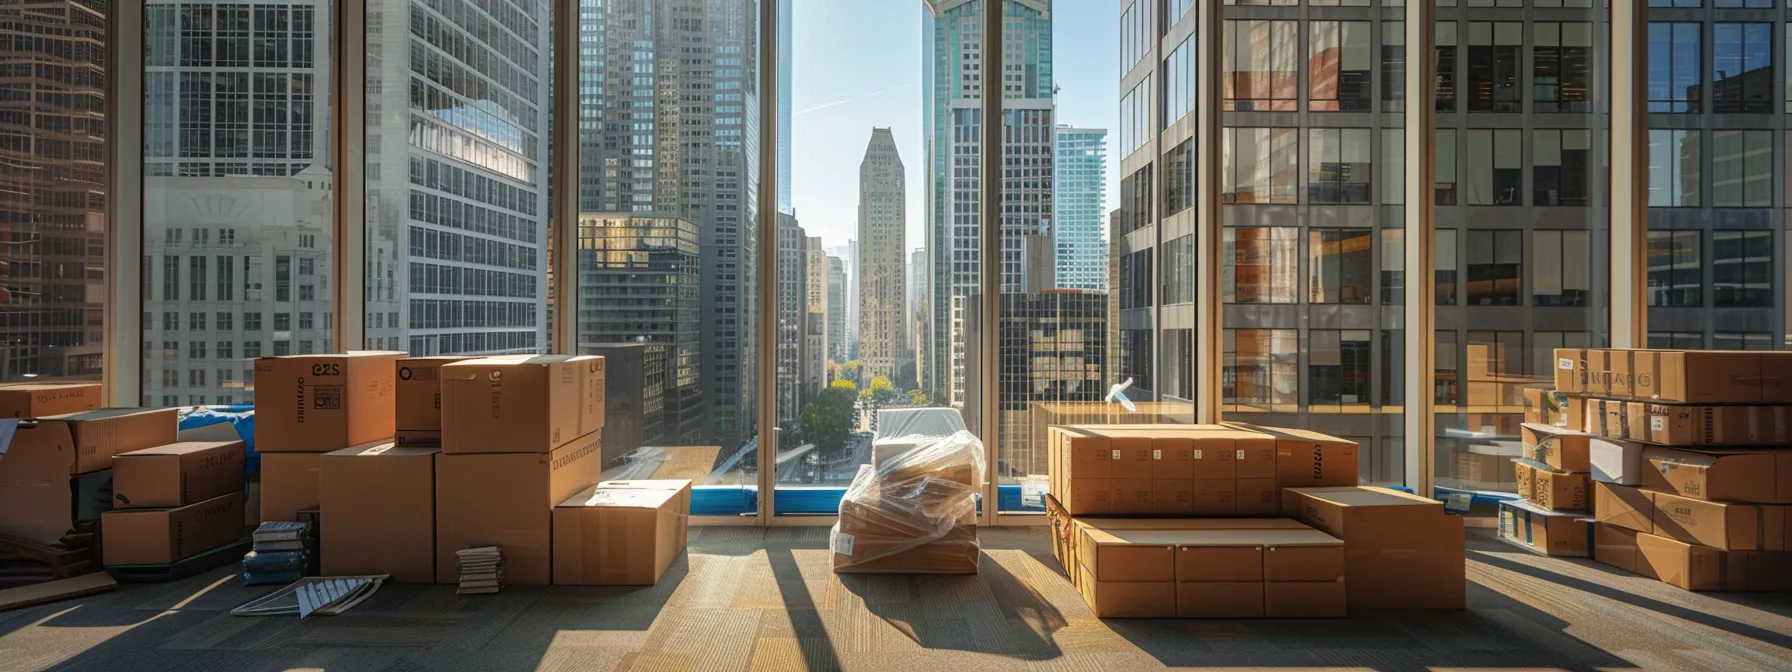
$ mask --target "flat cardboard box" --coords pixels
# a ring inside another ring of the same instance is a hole
[[[1711,406],[1594,399],[1587,402],[1586,415],[1589,433],[1616,439],[1624,439],[1660,445],[1688,447],[1713,446],[1777,446],[1792,442],[1792,405]]]
[[[391,438],[394,432],[396,362],[405,352],[357,351],[340,354],[300,355],[258,358],[255,363],[256,450],[260,453],[301,452],[318,454]]]
[[[471,356],[426,356],[401,358],[396,363],[395,402],[395,440],[398,446],[441,446],[441,367],[450,363],[476,358]]]
[[[1595,436],[1590,436],[1588,444],[1588,453],[1592,479],[1596,481],[1631,486],[1640,485],[1642,481],[1641,455],[1645,446],[1639,442]]]
[[[978,574],[980,554],[975,525],[959,525],[948,530],[943,537],[915,545],[915,538],[872,535],[838,534],[833,537],[833,569],[837,573],[967,575]]]
[[[582,365],[565,355],[519,355],[476,359],[447,364],[441,368],[443,403],[443,446],[445,454],[513,453],[548,453],[579,438],[585,402]]]
[[[1634,573],[1645,574],[1647,569],[1642,563],[1637,543],[1638,536],[1645,533],[1605,523],[1597,523],[1595,527],[1593,556],[1596,561]]]
[[[320,472],[323,453],[267,453],[260,457],[260,513],[263,521],[298,521],[299,511],[320,506]]]
[[[1641,532],[1653,532],[1654,502],[1655,493],[1633,487],[1601,482],[1595,482],[1595,498],[1594,511],[1596,520],[1602,523]]]
[[[1762,450],[1698,451],[1650,446],[1641,453],[1646,466],[1642,471],[1644,489],[1703,500],[1762,503],[1792,503],[1792,450]]]
[[[440,448],[397,445],[392,442],[380,442],[322,454],[319,473],[320,543],[322,574],[329,576],[388,574],[394,582],[428,584],[436,583],[436,470]]]
[[[1630,370],[1635,372],[1634,398],[1675,403],[1792,403],[1792,352],[1635,350],[1628,352]]]
[[[235,542],[244,536],[243,513],[244,495],[238,492],[177,508],[113,510],[102,515],[102,555],[107,566],[170,563]]]
[[[1556,470],[1533,460],[1523,459],[1514,462],[1519,494],[1538,508],[1545,511],[1586,511],[1590,503],[1590,480],[1587,474]]]
[[[1541,462],[1555,469],[1573,472],[1589,472],[1591,468],[1589,452],[1591,435],[1548,425],[1526,423],[1521,426],[1521,437],[1525,457]]]
[[[0,417],[11,418],[33,418],[81,412],[102,408],[102,386],[98,383],[14,383],[0,386]]]
[[[1285,488],[1282,497],[1284,514],[1345,541],[1347,601],[1351,609],[1464,609],[1466,586],[1465,542],[1462,517],[1446,515],[1440,501],[1386,489],[1370,487]]]
[[[1545,555],[1569,557],[1590,557],[1593,543],[1593,521],[1581,513],[1553,512],[1542,509],[1522,500],[1500,502],[1500,521],[1499,534],[1503,538]]]
[[[1077,553],[1077,543],[1082,527],[1097,527],[1107,530],[1310,530],[1309,526],[1287,518],[1174,518],[1164,517],[1142,518],[1072,518],[1053,496],[1047,495],[1047,512],[1054,529],[1054,551],[1073,579]]]
[[[1776,551],[1729,551],[1692,544],[1652,534],[1637,533],[1638,572],[1687,590],[1774,591],[1792,590],[1792,552]]]
[[[103,409],[20,422],[5,452],[0,454],[0,532],[45,544],[54,544],[73,528],[79,508],[72,493],[77,489],[70,484],[81,476],[109,469],[113,455],[175,442],[176,410]]]
[[[151,508],[184,506],[235,492],[243,492],[245,484],[245,444],[241,441],[222,442],[183,442],[119,454],[113,458],[112,508]]]
[[[1358,482],[1358,445],[1354,442],[1306,430],[1264,427],[1250,424],[1228,422],[1224,426],[1268,435],[1276,441],[1276,470],[1277,486],[1281,488],[1306,487],[1355,486]]]
[[[1278,530],[1243,527],[1263,522],[1231,520],[1218,525],[1196,522],[1188,529],[1135,529],[1107,524],[1114,521],[1078,521],[1076,527],[1080,539],[1076,546],[1078,587],[1098,617],[1246,617],[1264,615],[1268,583],[1330,583],[1341,591],[1345,564],[1340,540],[1315,530],[1268,523]],[[1322,603],[1309,609],[1284,599],[1281,615],[1331,615],[1332,609]]]
[[[552,509],[575,493],[602,480],[601,432],[581,438],[551,453],[444,454],[438,457],[436,491],[436,569],[438,581],[448,582],[458,575],[457,551],[467,547],[495,545],[503,549],[507,583],[518,585],[549,585],[552,574]]]
[[[655,585],[686,547],[692,481],[686,480],[605,481],[581,491],[552,509],[553,547],[552,584],[557,585]]]
[[[1690,543],[1726,550],[1748,550],[1779,551],[1792,550],[1792,527],[1788,526],[1788,516],[1792,511],[1792,506],[1709,502],[1658,492],[1653,498],[1654,508],[1652,534]]]

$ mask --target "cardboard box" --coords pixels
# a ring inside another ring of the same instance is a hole
[[[10,443],[0,455],[0,532],[45,544],[54,544],[73,528],[78,508],[73,494],[75,477],[109,469],[113,455],[175,442],[176,410],[104,409],[20,422],[14,432]]]
[[[1565,348],[1558,348],[1553,351],[1557,362],[1554,372],[1554,390],[1572,395],[1585,392],[1585,349]]]
[[[231,493],[215,498],[177,508],[114,510],[102,515],[102,553],[106,566],[156,564],[167,564],[235,542],[244,536],[242,493]]]
[[[454,362],[441,367],[443,403],[443,446],[445,454],[510,453],[548,453],[585,435],[578,434],[585,411],[583,365],[564,355],[517,355]]]
[[[1590,436],[1588,443],[1588,453],[1592,479],[1596,481],[1632,486],[1640,485],[1642,481],[1642,470],[1641,457],[1645,445],[1634,441]]]
[[[1635,530],[1598,522],[1595,526],[1593,556],[1596,561],[1635,573],[1642,574],[1647,571],[1642,564],[1637,542],[1640,533]]]
[[[1236,514],[1242,516],[1274,516],[1280,514],[1280,494],[1274,478],[1240,478],[1235,481]]]
[[[1284,518],[1093,518],[1073,519],[1054,496],[1046,495],[1047,515],[1052,524],[1055,556],[1071,578],[1075,581],[1077,527],[1083,524],[1098,525],[1104,529],[1119,530],[1261,529],[1266,530],[1306,530],[1311,528],[1299,522]]]
[[[1525,457],[1541,462],[1555,469],[1573,472],[1587,472],[1591,470],[1589,451],[1591,435],[1550,425],[1527,423],[1521,426],[1521,437]]]
[[[102,406],[102,386],[98,383],[14,383],[0,386],[0,417],[13,418],[33,418],[66,414],[98,409]]]
[[[1500,502],[1500,536],[1523,547],[1545,555],[1568,557],[1590,557],[1593,545],[1593,521],[1581,513],[1557,512],[1548,511],[1521,500]]]
[[[1539,509],[1545,511],[1585,511],[1590,504],[1589,490],[1591,481],[1586,474],[1556,470],[1533,460],[1522,459],[1514,462],[1519,495]]]
[[[1728,551],[1697,545],[1646,533],[1637,533],[1638,572],[1687,590],[1774,591],[1792,590],[1792,553],[1780,551]]]
[[[554,585],[655,585],[686,547],[691,491],[690,480],[605,481],[579,492],[552,509],[553,547],[552,581]]]
[[[1673,404],[1596,399],[1587,401],[1587,432],[1615,439],[1626,439],[1660,445],[1691,447],[1706,446],[1778,446],[1792,442],[1792,406],[1779,405],[1718,406]]]
[[[1636,531],[1653,532],[1654,502],[1655,494],[1635,487],[1596,482],[1594,511],[1596,520],[1602,523]]]
[[[1578,397],[1556,396],[1554,388],[1531,386],[1522,388],[1521,393],[1525,410],[1524,422],[1577,430],[1581,428],[1582,421],[1577,412],[1584,408],[1582,399]]]
[[[1700,500],[1764,503],[1792,503],[1792,451],[1774,450],[1694,451],[1650,446],[1641,453],[1646,466],[1643,470],[1643,488]]]
[[[607,400],[606,391],[607,379],[606,358],[595,355],[583,355],[570,358],[580,369],[581,400],[578,431],[582,435],[598,431],[604,428],[606,420],[605,414]]]
[[[394,582],[429,584],[436,583],[436,468],[440,450],[434,447],[398,446],[392,442],[380,442],[326,453],[320,457],[319,504],[321,510],[320,545],[322,573],[327,576],[389,574]]]
[[[1243,423],[1225,423],[1225,426],[1268,435],[1276,441],[1276,470],[1277,486],[1283,488],[1300,487],[1355,486],[1358,482],[1358,445],[1354,442],[1306,430],[1264,427]]]
[[[395,440],[398,446],[441,446],[441,367],[447,364],[476,358],[468,356],[428,356],[402,358],[397,361],[395,389]]]
[[[1702,501],[1658,492],[1653,498],[1652,534],[1690,543],[1726,550],[1752,550],[1775,551],[1792,550],[1792,528],[1788,528],[1788,515],[1792,507],[1779,505],[1739,504]]]
[[[1251,522],[1233,520],[1224,528],[1195,523],[1188,529],[1134,529],[1106,524],[1110,521],[1076,521],[1078,589],[1099,617],[1174,617],[1343,616],[1344,560],[1341,541],[1309,528],[1250,529]],[[1338,592],[1339,600],[1301,598],[1311,592],[1323,597],[1327,591],[1301,591],[1300,585],[1315,582]],[[1293,586],[1275,593],[1272,601],[1270,586],[1286,584]]]
[[[1349,608],[1382,609],[1463,609],[1465,604],[1465,542],[1462,517],[1445,515],[1442,502],[1396,491],[1371,487],[1286,488],[1282,493],[1283,511],[1288,516],[1344,541],[1346,562],[1346,584]]]
[[[1675,403],[1792,403],[1792,353],[1779,352],[1638,350],[1628,352],[1630,370],[1635,372],[1634,398]]]
[[[263,521],[297,521],[299,511],[320,506],[320,472],[323,453],[267,453],[260,457],[260,510]]]
[[[184,442],[119,454],[113,458],[112,508],[148,508],[185,506],[235,492],[243,492],[245,484],[245,444],[241,441],[223,442]]]
[[[551,582],[552,544],[552,509],[575,493],[601,480],[601,432],[578,439],[551,453],[444,454],[438,457],[436,491],[437,580],[447,582],[458,575],[457,550],[474,546],[494,545],[502,547],[507,583],[517,585],[547,585]]]
[[[258,358],[255,363],[256,450],[260,453],[299,452],[322,453],[391,438],[394,434],[396,361],[406,353],[371,351],[359,351],[342,354],[304,355]]]
[[[832,535],[831,548],[834,553],[833,566],[836,573],[972,575],[977,574],[980,554],[975,525],[959,525],[949,530],[940,538],[916,545],[915,538],[845,533]]]

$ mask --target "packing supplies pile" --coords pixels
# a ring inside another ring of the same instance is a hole
[[[501,590],[504,579],[503,558],[501,549],[493,546],[462,549],[455,552],[459,565],[459,594],[495,594]]]
[[[1519,499],[1499,503],[1499,537],[1513,544],[1544,555],[1570,557],[1592,557],[1593,540],[1591,435],[1548,424],[1524,423],[1521,428],[1522,456],[1512,461]]]
[[[935,574],[976,574],[980,555],[976,529],[976,492],[985,474],[984,445],[969,431],[960,430],[946,436],[917,438],[905,449],[861,467],[841,500],[840,518],[830,534],[834,570],[839,573]]]

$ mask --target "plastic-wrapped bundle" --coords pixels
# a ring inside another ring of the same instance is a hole
[[[977,573],[978,548],[975,529],[975,495],[984,473],[983,443],[967,431],[959,431],[946,436],[917,439],[915,448],[862,467],[841,501],[840,520],[830,536],[836,572],[889,573],[970,574]]]

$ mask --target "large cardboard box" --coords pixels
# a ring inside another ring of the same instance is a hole
[[[577,493],[552,509],[553,543],[552,584],[557,585],[655,585],[686,547],[691,490],[690,480],[605,481]]]
[[[1595,527],[1593,556],[1596,561],[1635,573],[1646,574],[1646,568],[1642,565],[1637,543],[1640,532],[1606,523],[1597,523]]]
[[[949,529],[942,537],[917,544],[912,536],[891,536],[861,533],[840,533],[832,536],[833,568],[836,573],[968,575],[979,573],[980,551],[975,524],[962,524]],[[847,522],[843,515],[842,526]]]
[[[1196,522],[1188,529],[1146,529],[1107,525],[1107,521],[1077,521],[1077,587],[1098,617],[1315,617],[1344,615],[1344,566],[1342,544],[1337,539],[1309,528],[1254,529],[1238,526],[1215,527]]]
[[[1651,446],[1641,453],[1646,466],[1643,471],[1643,488],[1701,500],[1764,503],[1792,503],[1792,450],[1770,450],[1696,451]]]
[[[1554,512],[1585,511],[1590,503],[1590,480],[1586,474],[1556,470],[1534,460],[1521,459],[1514,462],[1519,495],[1541,510]]]
[[[395,582],[429,584],[436,583],[436,468],[440,448],[397,445],[392,442],[381,442],[324,453],[320,458],[319,485],[321,568],[325,576],[388,574]]]
[[[244,536],[243,513],[244,495],[240,491],[178,508],[113,510],[102,514],[102,556],[108,566],[170,563],[235,542]]]
[[[1589,450],[1591,435],[1549,425],[1526,423],[1521,426],[1521,437],[1525,457],[1544,463],[1552,468],[1572,472],[1587,472],[1591,470]]]
[[[1792,527],[1788,526],[1788,516],[1792,511],[1792,506],[1710,502],[1657,492],[1653,497],[1654,510],[1651,533],[1681,541],[1727,550],[1758,550],[1775,551],[1792,550]]]
[[[6,449],[0,453],[0,532],[45,544],[55,543],[71,530],[77,517],[74,477],[108,469],[115,454],[172,443],[176,440],[176,410],[104,409],[19,422]]]
[[[242,441],[222,442],[183,442],[119,454],[113,458],[112,507],[117,508],[147,508],[184,506],[245,489],[245,447]]]
[[[587,406],[582,363],[564,355],[520,355],[484,358],[452,363],[441,367],[443,403],[443,446],[445,454],[510,453],[547,453],[584,436],[578,432]]]
[[[66,414],[98,409],[102,406],[102,386],[98,383],[14,383],[0,386],[0,418],[33,418]]]
[[[1601,482],[1595,482],[1595,519],[1603,523],[1636,531],[1653,532],[1654,502],[1655,493],[1633,487]]]
[[[447,364],[474,358],[470,356],[427,356],[403,358],[397,361],[395,391],[395,442],[401,446],[441,446],[441,367]]]
[[[396,361],[406,354],[398,352],[358,351],[341,354],[303,355],[258,358],[255,363],[256,450],[260,453],[300,452],[321,453],[391,438],[394,434]]]
[[[1792,406],[1779,405],[1712,406],[1595,399],[1587,401],[1588,432],[1615,439],[1626,439],[1660,445],[1689,447],[1710,446],[1778,446],[1792,442]]]
[[[1728,551],[1684,542],[1646,533],[1637,533],[1638,565],[1637,573],[1646,575],[1687,590],[1772,591],[1792,590],[1792,552],[1774,551]]]
[[[1628,359],[1619,369],[1634,373],[1635,384],[1631,395],[1638,399],[1675,403],[1792,403],[1792,353],[1780,352],[1636,350],[1621,353]]]
[[[1313,529],[1304,524],[1287,518],[1073,518],[1053,498],[1047,497],[1048,515],[1053,518],[1055,539],[1054,550],[1072,580],[1076,580],[1075,566],[1077,554],[1078,527],[1082,525],[1096,525],[1107,530],[1200,530],[1217,529],[1302,530]]]
[[[1593,521],[1581,513],[1548,511],[1522,500],[1500,502],[1500,523],[1499,534],[1503,538],[1542,554],[1566,557],[1590,557],[1593,544]]]
[[[320,506],[320,472],[323,453],[267,453],[260,457],[260,513],[263,521],[297,521],[299,511]]]
[[[458,574],[457,551],[466,547],[492,545],[502,547],[507,583],[519,585],[548,585],[552,577],[552,509],[580,490],[602,480],[601,432],[582,437],[550,453],[443,454],[438,460],[436,492],[437,580],[449,581]]]
[[[1242,423],[1228,423],[1224,426],[1268,435],[1275,440],[1277,488],[1304,487],[1353,486],[1358,483],[1358,445],[1354,442],[1302,429],[1274,428]]]
[[[1323,488],[1293,488],[1282,491],[1284,514],[1345,541],[1347,597],[1351,608],[1382,609],[1464,609],[1466,585],[1465,541],[1461,516],[1446,515],[1440,501],[1381,488],[1367,487],[1331,487]]]
[[[1638,442],[1590,435],[1588,451],[1592,479],[1596,481],[1632,486],[1640,485],[1642,481],[1641,455],[1645,445]]]

